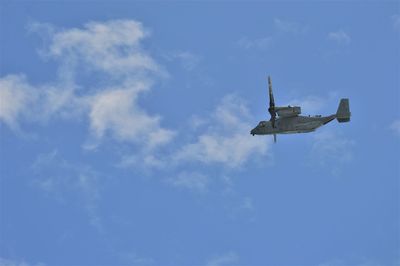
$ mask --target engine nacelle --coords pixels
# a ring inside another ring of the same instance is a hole
[[[301,114],[301,107],[297,106],[289,106],[287,107],[276,107],[275,109],[278,116],[283,117],[289,117],[296,116],[300,114]]]

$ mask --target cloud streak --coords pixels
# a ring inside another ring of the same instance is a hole
[[[140,84],[125,84],[117,89],[106,90],[94,96],[90,102],[90,110],[89,114],[90,122],[90,127],[94,136],[100,140],[108,131],[116,139],[120,141],[131,141],[137,143],[145,143],[146,147],[151,148],[167,143],[171,140],[174,135],[172,130],[163,129],[160,125],[160,116],[150,116],[145,111],[138,107],[136,100],[140,91],[146,89],[146,85]]]
[[[84,25],[83,29],[74,28],[55,32],[51,39],[51,43],[48,49],[47,54],[51,56],[68,62],[81,63],[94,70],[98,70],[111,75],[138,75],[147,72],[156,72],[160,71],[160,67],[141,47],[140,42],[150,34],[145,30],[140,22],[129,20],[112,20],[104,23],[98,22],[90,22]]]
[[[66,79],[59,79],[54,82],[34,86],[22,75],[11,75],[0,78],[0,94],[5,102],[0,108],[0,121],[15,130],[19,129],[21,124],[54,119],[76,118],[87,122],[88,140],[83,146],[87,151],[99,148],[104,141],[112,141],[118,144],[130,144],[134,152],[127,154],[120,153],[123,157],[118,166],[122,167],[139,166],[143,169],[176,169],[178,174],[171,177],[168,182],[175,187],[198,191],[205,191],[210,182],[208,177],[191,167],[197,164],[221,166],[226,169],[234,169],[239,168],[256,156],[267,155],[269,142],[264,139],[250,136],[249,131],[252,126],[250,113],[244,101],[235,95],[228,95],[224,97],[214,111],[202,118],[202,126],[194,129],[193,138],[187,141],[175,140],[174,136],[184,133],[162,127],[162,117],[157,114],[150,114],[137,102],[142,95],[151,90],[158,78],[163,77],[165,72],[142,46],[142,42],[150,33],[138,22],[131,20],[114,20],[103,22],[90,22],[80,28],[60,29],[48,24],[31,24],[31,31],[46,35],[46,44],[42,50],[42,54],[59,63],[61,76],[66,75]],[[198,62],[191,53],[178,53],[176,57],[188,63],[187,69],[192,70]],[[50,189],[58,184],[52,179],[44,179],[39,185],[44,189]],[[82,79],[88,74],[93,81],[89,87]],[[168,144],[175,144],[163,153],[159,152]],[[82,188],[87,179],[82,175]],[[66,171],[73,170],[71,165]]]
[[[73,88],[65,88],[62,84],[54,85],[50,85],[34,86],[29,83],[24,75],[8,75],[0,78],[0,97],[1,101],[0,108],[0,122],[3,122],[13,130],[20,130],[20,124],[27,121],[36,122],[43,122],[49,119],[53,116],[58,116],[66,118],[76,115],[81,110],[82,104],[79,99],[74,96]]]
[[[275,18],[274,20],[274,24],[275,28],[282,32],[296,34],[302,34],[306,33],[308,29],[304,26],[296,22],[284,20],[283,19]]]
[[[339,30],[337,31],[328,33],[328,40],[334,41],[335,42],[340,45],[349,45],[351,42],[351,37],[343,30]]]
[[[27,112],[27,107],[37,96],[36,94],[26,82],[24,77],[15,75],[10,75],[0,79],[0,121],[4,122],[6,125],[15,130],[19,127],[18,122],[22,115]]]
[[[243,101],[235,95],[226,95],[223,99],[212,115],[208,126],[205,131],[200,133],[194,142],[184,145],[173,157],[176,162],[181,163],[187,161],[195,161],[207,164],[218,163],[230,168],[234,168],[239,167],[249,160],[250,156],[259,155],[265,155],[268,150],[268,142],[264,139],[253,137],[249,137],[249,129],[251,128],[249,111]]]
[[[221,255],[213,258],[206,263],[206,266],[217,266],[228,265],[232,265],[237,264],[239,260],[239,256],[236,253],[232,252],[227,252],[229,253],[223,254]]]
[[[0,266],[44,266],[46,265],[42,263],[32,264],[25,262],[27,261],[21,260],[16,260],[8,259],[1,257],[0,258]]]
[[[310,155],[312,163],[318,162],[319,165],[324,167],[329,166],[331,167],[331,173],[336,174],[340,172],[341,167],[345,165],[350,163],[354,158],[353,149],[354,145],[356,144],[354,140],[348,138],[337,132],[332,131],[328,129],[321,129],[313,135],[313,144]]]
[[[400,31],[400,15],[398,14],[396,14],[392,16],[391,17],[394,29],[398,31]]]
[[[168,179],[167,181],[173,186],[178,188],[187,189],[201,193],[206,191],[208,186],[210,182],[210,178],[207,176],[203,174],[196,172],[182,172],[173,177]]]
[[[97,213],[97,207],[100,200],[100,192],[99,179],[101,175],[90,167],[82,164],[74,164],[67,161],[59,155],[56,150],[46,154],[40,154],[32,165],[31,167],[35,174],[35,178],[33,184],[60,202],[66,201],[70,202],[73,200],[69,197],[76,197],[83,202],[83,205],[87,212],[91,225],[95,227],[98,231],[103,231],[103,226],[100,218]]]
[[[259,50],[266,50],[270,48],[279,41],[279,35],[283,34],[298,35],[305,34],[309,28],[299,23],[285,20],[277,18],[273,19],[273,25],[275,29],[276,33],[271,35],[258,38],[250,38],[246,36],[240,38],[237,42],[237,46],[245,50],[250,50],[254,49]]]
[[[254,49],[258,49],[262,50],[267,49],[272,45],[273,39],[272,37],[266,37],[255,39],[250,39],[247,37],[242,37],[237,43],[239,47],[240,47],[246,50]]]
[[[66,81],[62,79],[52,83],[38,86],[30,85],[23,75],[11,75],[0,78],[0,94],[2,101],[0,112],[0,120],[12,129],[18,129],[21,121],[35,122],[44,118],[77,116],[88,118],[90,123],[90,131],[95,140],[90,142],[93,149],[102,138],[109,136],[119,141],[126,141],[138,144],[148,149],[170,142],[174,135],[174,131],[161,127],[161,115],[149,115],[138,103],[138,99],[142,93],[150,90],[156,78],[165,76],[165,72],[141,46],[141,41],[149,35],[141,23],[131,20],[115,20],[106,22],[92,22],[85,24],[83,28],[57,29],[51,25],[31,24],[31,32],[41,32],[46,28],[48,43],[41,53],[60,62],[60,68],[61,76],[69,77]],[[87,69],[94,80],[104,80],[104,75],[108,76],[105,83],[94,81],[99,86],[89,87],[75,84],[80,81],[75,74],[82,69]]]
[[[400,119],[396,119],[398,120],[393,121],[390,126],[390,128],[396,135],[400,137]]]
[[[317,96],[310,95],[303,98],[292,99],[286,104],[284,106],[288,105],[295,106],[300,106],[301,108],[302,114],[315,114],[323,108],[326,104],[326,99],[318,96]]]

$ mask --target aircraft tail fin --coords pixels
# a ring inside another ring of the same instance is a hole
[[[351,113],[350,112],[349,103],[349,99],[345,98],[344,98],[340,100],[340,102],[336,115],[337,120],[341,123],[344,122],[349,122],[350,120]]]

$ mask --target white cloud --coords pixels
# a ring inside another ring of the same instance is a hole
[[[177,132],[161,127],[162,117],[156,114],[151,114],[138,104],[138,100],[142,94],[148,92],[158,78],[164,75],[163,70],[142,47],[142,40],[149,35],[140,23],[130,20],[117,20],[105,22],[90,22],[81,28],[59,29],[50,25],[35,24],[31,26],[32,31],[46,35],[47,41],[42,53],[60,63],[60,76],[66,75],[66,80],[60,77],[54,81],[45,84],[33,85],[22,75],[13,75],[1,77],[0,98],[7,103],[1,104],[0,120],[11,128],[16,128],[24,122],[33,122],[70,117],[88,120],[89,137],[85,148],[94,149],[106,138],[136,144],[140,149],[134,149],[134,154],[123,155],[120,166],[140,165],[145,168],[179,167],[188,162],[214,163],[233,168],[241,166],[254,156],[266,154],[270,140],[260,137],[251,137],[249,131],[254,125],[247,108],[241,99],[231,95],[225,97],[210,118],[205,118],[192,133],[196,136],[193,142],[185,143],[175,152],[156,153],[155,148],[171,142]],[[171,181],[171,185],[197,190],[205,190],[209,180],[201,174],[196,174],[188,168],[185,175],[183,172]],[[188,52],[183,52],[175,55],[187,64],[186,68],[190,70],[195,68],[199,58]],[[61,187],[58,177],[40,179],[39,185],[42,189],[51,191],[54,187]],[[81,184],[76,186],[83,190],[90,175],[78,175],[78,169],[69,166],[67,171],[75,172],[71,175],[80,176]],[[81,69],[87,69],[91,79],[104,79],[100,82],[95,81],[90,87],[80,83],[83,75],[89,75],[84,71],[80,74]]]
[[[208,122],[205,118],[203,118],[197,115],[192,115],[188,123],[191,129],[195,130],[207,125],[207,121]]]
[[[398,136],[400,136],[400,119],[396,119],[398,120],[393,121],[391,125],[390,124],[390,129]]]
[[[252,198],[248,197],[244,197],[242,202],[239,206],[238,208],[241,210],[250,210],[250,211],[254,210],[254,206]]]
[[[136,152],[132,154],[123,155],[120,161],[116,166],[122,168],[127,168],[134,167],[135,169],[139,169],[147,171],[147,170],[154,169],[165,169],[169,162],[167,157],[161,156],[156,155],[158,154],[153,153],[153,154],[148,151],[144,151],[142,152]]]
[[[8,75],[0,78],[0,120],[14,130],[19,130],[19,125],[21,121],[29,121],[33,122],[44,121],[56,114],[63,117],[71,117],[81,111],[82,105],[74,95],[74,88],[63,88],[63,85],[50,85],[34,86],[29,84],[24,75]]]
[[[379,266],[388,265],[376,261],[373,259],[362,257],[364,258],[357,258],[351,262],[345,261],[347,260],[337,259],[333,259],[329,261],[318,264],[317,266],[350,266],[348,265],[357,266]],[[395,261],[393,264],[389,264],[392,265],[397,265],[397,263]]]
[[[111,136],[120,141],[129,141],[142,144],[148,148],[167,143],[171,140],[174,134],[171,130],[165,129],[160,126],[160,117],[150,115],[138,105],[137,100],[140,93],[150,90],[152,75],[162,75],[163,71],[151,57],[141,47],[140,43],[149,33],[143,28],[141,23],[131,20],[115,20],[103,23],[95,22],[87,23],[83,29],[73,29],[63,30],[54,34],[49,49],[49,54],[56,57],[61,57],[65,62],[77,61],[88,67],[104,72],[112,76],[112,86],[101,91],[92,96],[89,101],[90,109],[89,114],[91,131],[97,139],[102,138],[108,131]]]
[[[61,79],[48,85],[33,86],[21,75],[12,75],[0,78],[0,92],[1,100],[0,119],[11,128],[16,129],[23,119],[34,122],[52,117],[66,117],[78,114],[82,117],[89,117],[91,133],[98,140],[107,135],[119,141],[127,141],[136,143],[150,149],[169,142],[174,135],[173,131],[160,127],[161,116],[155,115],[150,115],[138,104],[137,100],[142,93],[151,89],[155,77],[162,77],[165,73],[162,69],[141,46],[141,41],[150,34],[143,28],[141,23],[131,20],[113,20],[106,22],[92,22],[85,24],[83,28],[57,29],[51,25],[31,24],[31,31],[42,33],[44,28],[48,41],[48,45],[42,52],[51,58],[55,58],[61,62],[60,70],[61,76],[68,76],[67,80]],[[103,79],[106,74],[105,83],[91,88],[74,84],[79,83],[74,74],[83,68],[96,71],[90,74],[92,78]],[[93,143],[91,148],[95,147],[99,141],[88,141]]]
[[[330,32],[328,35],[328,39],[337,43],[341,45],[346,45],[350,44],[351,40],[351,38],[346,32],[342,30],[339,30],[335,32]]]
[[[196,116],[196,120],[202,121],[200,126],[196,123],[191,130],[190,135],[194,136],[194,140],[181,143],[176,143],[176,149],[150,154],[135,153],[125,154],[117,165],[118,167],[129,168],[136,170],[141,170],[145,173],[161,170],[165,176],[165,171],[172,171],[177,174],[168,174],[169,178],[165,179],[166,183],[176,188],[185,189],[200,193],[208,191],[210,184],[221,181],[227,191],[231,191],[233,186],[231,178],[225,175],[225,171],[229,171],[233,169],[239,168],[249,161],[257,159],[267,155],[272,138],[254,137],[249,134],[254,122],[244,101],[235,95],[227,95],[222,100],[215,110],[208,117],[200,118]],[[217,172],[214,178],[198,171],[196,165],[198,163],[207,165],[222,166]],[[247,198],[240,204],[240,210],[249,210],[253,208],[251,199]]]
[[[307,29],[308,28],[296,22],[288,21],[276,18],[274,20],[274,24],[276,28],[280,31],[290,33],[297,34],[301,34],[306,33]]]
[[[98,138],[102,138],[108,130],[116,139],[123,141],[130,141],[142,143],[151,148],[163,144],[168,143],[174,135],[173,131],[161,128],[159,116],[150,116],[143,110],[139,108],[136,102],[139,92],[146,88],[141,84],[133,84],[126,88],[113,89],[99,93],[92,98],[91,103],[89,116],[90,120],[90,126],[94,135]]]
[[[329,159],[334,159],[335,162],[339,161],[342,162],[349,162],[352,160],[353,156],[351,152],[350,148],[355,144],[354,141],[350,140],[339,134],[326,130],[318,133],[314,135],[314,139],[313,152],[316,152],[319,156],[317,156],[326,162],[333,162]]]
[[[293,99],[287,102],[289,103],[284,105],[284,106],[288,105],[295,106],[300,106],[301,108],[302,114],[315,114],[323,108],[326,104],[326,99],[318,96],[316,96],[310,95],[305,97],[296,99]]]
[[[239,256],[236,253],[232,252],[228,252],[228,253],[215,257],[210,260],[206,263],[206,266],[215,266],[230,265],[237,264],[239,260]]]
[[[45,264],[41,263],[34,264],[30,264],[26,262],[23,260],[17,260],[7,259],[0,257],[0,266],[45,266]]]
[[[199,134],[196,141],[192,143],[184,145],[174,156],[174,160],[180,163],[187,161],[198,161],[204,163],[218,163],[233,168],[238,167],[254,156],[259,155],[266,155],[269,141],[264,138],[253,137],[248,133],[252,127],[250,121],[249,111],[241,99],[233,95],[229,95],[224,97],[222,101],[213,114],[208,127],[205,132]]]
[[[331,114],[336,113],[339,103],[339,99],[338,92],[334,91],[331,91],[324,95],[315,95],[311,94],[303,96],[296,95],[289,98],[289,100],[284,99],[284,104],[281,106],[300,106],[301,108],[302,115]]]
[[[196,121],[191,126],[190,136],[193,136],[193,140],[176,143],[176,149],[150,154],[137,153],[124,155],[117,166],[125,168],[130,167],[147,171],[151,169],[165,170],[168,169],[178,169],[185,166],[185,170],[178,175],[168,180],[170,184],[177,187],[188,188],[194,190],[205,190],[209,183],[209,178],[204,176],[196,171],[191,171],[192,163],[211,164],[226,167],[230,169],[238,168],[242,166],[251,159],[257,158],[267,155],[269,146],[272,139],[254,136],[250,136],[250,131],[254,126],[255,122],[252,118],[244,101],[235,95],[226,95],[212,113],[205,117],[192,116]]]
[[[200,56],[190,52],[185,51],[183,52],[179,52],[173,53],[172,57],[177,58],[178,58],[183,68],[187,70],[188,71],[192,71],[199,65],[201,61],[201,57]]]
[[[252,49],[265,50],[269,48],[273,45],[276,40],[278,36],[274,35],[275,36],[266,36],[258,38],[250,38],[246,36],[241,38],[237,41],[237,45],[241,48],[248,50]],[[273,22],[276,29],[278,33],[302,34],[307,33],[307,27],[302,25],[298,23],[275,18]]]
[[[394,29],[398,30],[399,32],[400,30],[400,15],[398,14],[396,14],[392,16],[391,17]]]
[[[156,260],[152,258],[139,256],[136,252],[130,251],[132,252],[119,252],[118,257],[120,257],[125,263],[126,261],[126,265],[139,266],[146,266],[157,265]]]
[[[233,183],[232,178],[227,176],[224,172],[239,168],[251,160],[256,160],[270,154],[267,154],[272,138],[254,137],[249,134],[254,122],[244,101],[235,95],[227,95],[222,100],[215,110],[212,113],[205,117],[192,116],[196,121],[188,134],[194,137],[193,141],[189,141],[177,142],[174,149],[160,150],[159,152],[151,154],[136,153],[125,154],[117,165],[118,167],[135,169],[135,171],[140,170],[146,173],[153,171],[163,171],[161,175],[165,175],[166,171],[175,173],[168,173],[165,182],[174,187],[181,189],[185,189],[199,193],[207,192],[211,184],[219,181],[225,188],[225,192],[232,192]],[[198,171],[197,164],[203,164],[217,166],[215,177]],[[254,207],[250,198],[246,198],[243,202],[239,203],[240,206],[239,211],[250,210]]]
[[[273,45],[276,40],[278,36],[266,36],[258,38],[250,38],[246,36],[241,38],[237,41],[237,45],[241,48],[247,50],[254,49],[261,50],[265,50],[269,48]],[[274,21],[274,25],[278,32],[279,33],[305,34],[308,28],[295,22],[286,21],[281,19],[275,18]]]
[[[18,120],[27,110],[30,101],[34,101],[37,96],[30,86],[26,82],[23,76],[11,75],[0,79],[0,120],[6,124],[11,128],[16,129],[18,126]]]
[[[171,52],[163,54],[163,57],[166,61],[171,62],[176,62],[185,70],[189,72],[196,70],[198,70],[198,68],[203,58],[199,55],[189,51],[173,51],[175,52]]]
[[[255,39],[250,39],[247,37],[242,37],[238,42],[238,46],[242,48],[247,50],[250,49],[259,49],[261,50],[266,49],[270,47],[273,41],[273,38],[271,37],[266,37]]]
[[[143,28],[142,23],[132,20],[113,20],[106,22],[90,22],[84,25],[83,29],[75,28],[57,31],[52,37],[52,41],[48,50],[49,55],[64,60],[68,59],[68,62],[80,62],[85,64],[85,66],[111,74],[140,74],[146,71],[159,71],[160,69],[156,62],[141,48],[140,42],[150,34]]]
[[[201,192],[205,192],[210,181],[208,176],[195,172],[182,172],[173,177],[168,179],[168,183],[169,183],[174,186],[180,188],[188,189],[194,191]]]
[[[320,129],[320,131],[314,133],[313,138],[313,144],[311,152],[311,164],[324,166],[331,165],[332,174],[337,174],[340,170],[341,166],[350,163],[353,159],[353,148],[356,142],[337,132],[334,132],[329,129]]]
[[[56,150],[46,154],[40,154],[32,165],[32,169],[35,173],[35,177],[33,184],[60,202],[71,201],[71,197],[76,198],[83,203],[90,220],[90,224],[100,231],[102,231],[103,227],[100,218],[97,214],[97,206],[100,199],[99,178],[101,175],[88,166],[81,164],[73,164],[67,161],[59,155],[59,154]]]

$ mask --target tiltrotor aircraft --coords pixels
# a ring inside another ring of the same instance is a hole
[[[274,142],[276,142],[276,134],[282,134],[305,133],[311,132],[335,119],[337,119],[339,123],[345,122],[349,122],[351,114],[349,107],[349,99],[341,99],[338,109],[336,113],[328,116],[314,115],[316,116],[301,116],[301,107],[295,106],[279,107],[275,106],[274,98],[272,90],[272,84],[270,76],[268,77],[269,89],[269,97],[270,99],[268,111],[270,113],[271,117],[269,121],[261,121],[255,128],[251,130],[250,134],[255,135],[274,135]]]

